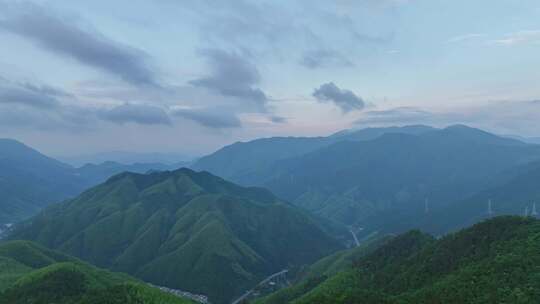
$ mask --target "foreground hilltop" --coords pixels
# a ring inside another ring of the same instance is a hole
[[[322,277],[300,282],[296,285],[258,301],[262,304],[295,303],[299,304],[310,303],[371,303],[375,304],[390,303],[540,303],[540,221],[532,218],[512,217],[500,217],[485,221],[470,228],[437,240],[416,230],[396,237],[370,254],[360,258],[350,268],[328,278]]]
[[[10,238],[33,240],[45,246],[76,256],[99,266],[128,273],[157,285],[208,295],[212,302],[224,303],[248,289],[266,276],[293,265],[308,264],[340,248],[340,244],[326,233],[316,221],[295,207],[281,201],[265,189],[241,187],[205,172],[197,172],[187,169],[180,169],[175,171],[146,174],[124,173],[113,177],[103,184],[91,189],[74,199],[48,208],[29,221],[16,227]]]
[[[192,302],[160,291],[126,275],[101,270],[67,255],[47,249],[30,242],[20,241],[15,241],[0,244],[0,304],[27,303],[50,303],[63,304],[78,303],[83,304],[120,303],[125,304],[148,303],[177,304],[186,304]]]

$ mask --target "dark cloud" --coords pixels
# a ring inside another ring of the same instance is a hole
[[[99,33],[86,31],[66,22],[60,18],[47,12],[44,7],[28,4],[10,5],[0,1],[0,10],[8,10],[12,13],[0,19],[0,28],[32,40],[40,46],[57,54],[71,57],[81,63],[113,74],[132,84],[139,85],[156,85],[154,73],[145,63],[146,54],[142,51],[116,42]]]
[[[110,110],[101,112],[100,117],[104,120],[119,124],[134,123],[144,125],[172,125],[170,118],[164,110],[158,107],[147,105],[125,104],[124,105],[118,106]]]
[[[253,104],[258,111],[266,112],[265,106],[268,100],[266,94],[256,86],[260,81],[260,75],[256,66],[247,59],[246,57],[236,53],[231,53],[216,49],[206,49],[199,52],[201,56],[206,58],[211,69],[211,75],[190,81],[190,84],[197,87],[202,87],[227,97],[234,97]]]
[[[322,84],[319,88],[315,89],[312,95],[320,102],[331,102],[338,106],[344,113],[349,112],[355,110],[361,110],[365,107],[365,103],[363,99],[353,93],[351,90],[341,89],[332,82],[328,83]]]
[[[0,104],[9,104],[20,105],[48,110],[56,108],[60,105],[57,97],[67,96],[67,94],[55,88],[47,86],[39,86],[27,83],[23,83],[21,84],[4,81],[0,78]]]
[[[303,56],[300,61],[300,64],[308,68],[313,69],[328,67],[351,67],[355,65],[347,58],[338,52],[329,50],[313,50],[311,51],[304,52]]]
[[[232,128],[238,128],[242,126],[241,122],[237,116],[233,113],[229,111],[223,111],[204,109],[178,109],[173,111],[173,115],[185,118],[196,122],[206,127],[211,128],[219,129]]]

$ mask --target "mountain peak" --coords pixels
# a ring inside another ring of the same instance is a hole
[[[316,220],[298,209],[280,201],[268,191],[263,189],[242,187],[226,181],[207,172],[198,172],[185,168],[172,171],[166,171],[149,174],[123,173],[73,199],[51,208],[43,212],[26,225],[18,227],[11,233],[10,238],[37,240],[39,236],[34,232],[47,231],[39,240],[40,244],[53,248],[68,248],[66,252],[100,266],[123,272],[131,273],[148,282],[163,286],[207,294],[213,303],[226,303],[253,286],[265,277],[292,265],[309,263],[340,248],[340,244],[326,233]]]
[[[436,131],[428,133],[427,136],[438,137],[442,140],[447,140],[451,138],[462,141],[466,141],[474,143],[479,143],[495,145],[510,146],[526,145],[526,144],[518,140],[513,139],[499,136],[489,132],[462,124],[456,124],[447,127],[441,130]]]

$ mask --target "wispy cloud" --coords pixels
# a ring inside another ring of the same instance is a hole
[[[349,59],[339,52],[332,50],[322,49],[305,51],[300,61],[300,64],[310,69],[313,69],[329,67],[351,67],[355,64],[349,60]]]
[[[490,41],[499,45],[510,46],[535,43],[533,44],[540,44],[540,30],[525,30],[516,32],[505,35],[503,38]]]
[[[46,110],[51,110],[58,107],[61,104],[58,98],[67,96],[69,95],[59,89],[44,85],[40,85],[32,84],[27,82],[23,83],[14,83],[0,78],[0,104],[6,104],[19,105]]]
[[[232,112],[226,109],[222,109],[216,108],[217,109],[199,108],[178,108],[172,110],[172,115],[178,116],[198,123],[203,126],[210,128],[216,129],[237,128],[242,126],[240,119]]]
[[[484,37],[486,36],[484,34],[474,33],[468,33],[470,34],[466,34],[453,37],[445,41],[445,43],[450,44],[457,43],[474,40]]]
[[[156,85],[155,73],[146,64],[147,54],[139,49],[119,43],[96,31],[83,30],[76,25],[68,22],[48,10],[44,7],[33,4],[16,2],[12,3],[0,2],[0,9],[8,13],[0,14],[0,29],[22,36],[34,42],[41,47],[56,54],[69,57],[85,65],[96,68],[117,76],[131,84],[140,85]]]
[[[171,121],[167,113],[161,108],[149,105],[139,104],[124,104],[105,111],[102,111],[99,116],[103,119],[111,122],[119,124],[134,123],[144,125],[172,125]]]

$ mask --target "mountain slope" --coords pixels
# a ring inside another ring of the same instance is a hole
[[[0,139],[0,224],[11,223],[34,214],[48,204],[64,199],[81,191],[80,180],[68,166],[46,156],[16,141],[7,139]]]
[[[354,248],[340,251],[328,256],[324,257],[300,272],[293,285],[270,294],[270,295],[257,299],[253,302],[259,303],[272,304],[287,303],[305,294],[316,287],[330,277],[335,275],[340,272],[351,268],[354,262],[363,257],[371,253],[385,244],[389,242],[392,238],[390,235],[384,237],[376,238],[369,240]]]
[[[37,151],[19,142],[9,139],[0,139],[0,225],[17,222],[35,214],[48,205],[77,195],[87,188],[103,182],[113,175],[127,171],[142,173],[152,170],[168,170],[176,167],[157,163],[124,165],[119,163],[107,162],[100,164],[86,165],[80,168],[74,168],[44,155]]]
[[[526,211],[530,216],[534,208],[538,214],[540,211],[540,188],[537,181],[540,180],[540,162],[536,162],[515,168],[505,173],[505,178],[496,184],[465,199],[454,203],[438,211],[423,219],[422,225],[428,231],[438,234],[445,233],[443,231],[454,230],[471,225],[480,220],[499,215],[523,215]],[[490,200],[491,202],[491,214],[488,213],[488,206]]]
[[[397,237],[371,254],[358,260],[353,267],[330,278],[306,293],[298,295],[290,303],[375,303],[537,303],[540,299],[540,245],[538,241],[540,234],[540,221],[531,218],[509,217],[499,217],[476,225],[471,228],[447,236],[439,240],[435,240],[418,232],[411,232]],[[282,302],[262,302],[266,303],[284,303]]]
[[[198,160],[192,167],[196,170],[203,170],[238,183],[246,185],[254,185],[259,184],[265,180],[264,176],[258,181],[251,180],[254,177],[253,172],[270,166],[277,161],[302,155],[319,149],[341,141],[361,141],[374,139],[384,134],[394,133],[407,134],[420,134],[434,130],[426,126],[417,126],[379,128],[370,128],[358,130],[346,130],[327,137],[278,137],[259,139],[248,142],[239,142],[225,147],[212,154]]]
[[[429,198],[429,209],[442,208],[448,204],[465,198],[488,187],[491,179],[511,168],[540,158],[540,146],[524,144],[518,141],[500,138],[482,131],[461,126],[456,126],[445,129],[432,131],[419,135],[397,134],[386,134],[369,141],[343,141],[304,155],[279,161],[270,166],[252,173],[252,180],[257,181],[267,180],[260,184],[278,195],[317,214],[347,224],[357,224],[361,227],[376,226],[381,223],[381,218],[386,219],[386,223],[391,219],[398,226],[403,218],[422,215],[425,210],[425,199]],[[410,227],[399,227],[399,229],[410,229]]]
[[[339,244],[322,230],[317,223],[303,212],[277,199],[268,191],[256,188],[244,188],[204,172],[198,173],[185,168],[172,172],[158,172],[145,175],[130,173],[121,174],[69,201],[46,209],[39,215],[15,229],[10,238],[28,239],[81,258],[99,266],[129,273],[158,285],[210,295],[212,302],[223,303],[247,289],[264,276],[292,265],[307,264],[340,248]]]
[[[178,304],[190,302],[165,293],[145,285],[125,275],[101,270],[70,257],[44,248],[30,242],[14,241],[0,244],[0,303],[4,304],[31,303],[56,303],[60,304],[77,303],[151,303],[163,303]]]

